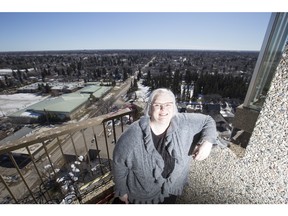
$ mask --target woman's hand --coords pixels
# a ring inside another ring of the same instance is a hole
[[[118,198],[123,202],[125,202],[125,204],[129,204],[128,197],[128,196],[129,195],[125,194],[122,196]]]
[[[192,156],[194,159],[200,161],[206,159],[209,155],[211,151],[213,144],[207,141],[204,141],[201,145],[197,145],[194,150]]]

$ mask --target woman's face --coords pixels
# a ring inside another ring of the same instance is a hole
[[[153,100],[151,106],[151,121],[154,122],[166,124],[170,123],[172,116],[173,118],[174,108],[173,99],[169,94],[165,93],[161,93],[157,95],[156,95]]]

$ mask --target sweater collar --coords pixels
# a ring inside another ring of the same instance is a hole
[[[148,116],[144,116],[140,118],[139,123],[140,128],[142,129],[144,145],[147,152],[147,153],[152,155],[153,160],[155,160],[155,161],[153,169],[153,175],[155,179],[159,181],[163,181],[164,180],[161,174],[163,170],[164,166],[164,162],[162,158],[157,152],[153,143],[153,139],[151,133],[149,122],[150,122],[150,118]],[[171,122],[169,127],[166,133],[165,142],[165,146],[166,144],[168,148],[168,152],[176,159],[175,162],[175,166],[183,166],[181,163],[181,158],[179,158],[179,153],[173,148],[175,148],[175,144],[176,143],[172,142],[173,136],[177,141],[177,133],[176,133],[179,129],[179,119],[176,114],[171,120]],[[171,181],[172,175],[166,180],[166,184],[170,184],[169,181]]]
[[[144,142],[146,150],[151,154],[154,149],[154,145],[152,139],[150,128],[150,117],[148,116],[142,116],[140,119],[139,124],[141,129],[143,133]],[[176,125],[179,125],[178,119],[176,114],[171,120],[169,128],[167,129],[166,136],[166,143],[171,143],[172,135],[175,132],[180,128]],[[172,147],[171,145],[170,149]],[[171,150],[172,152],[172,149]]]

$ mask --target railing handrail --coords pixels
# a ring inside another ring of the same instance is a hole
[[[46,131],[39,133],[34,134],[30,136],[20,138],[20,139],[13,141],[9,141],[5,143],[0,145],[0,155],[3,154],[11,152],[21,148],[27,147],[34,144],[43,142],[47,140],[51,139],[67,134],[67,132],[71,133],[79,130],[98,125],[102,124],[102,123],[115,118],[131,114],[135,111],[128,108],[124,108],[126,109],[121,109],[114,113],[110,113],[103,115],[84,120],[76,123],[70,123],[66,125],[60,126],[56,128],[52,128]]]
[[[23,137],[14,141],[3,142],[0,147],[0,155],[4,161],[0,176],[1,193],[0,200],[6,204],[6,198],[13,203],[61,203],[71,203],[76,197],[78,201],[86,200],[87,202],[92,199],[99,200],[109,190],[113,187],[111,171],[111,160],[110,156],[115,146],[108,143],[116,143],[118,137],[124,130],[124,124],[131,123],[134,119],[136,110],[130,110],[128,107],[117,111],[84,120],[77,122],[68,122],[67,124],[56,127],[43,132],[38,132],[29,136]],[[10,182],[10,176],[18,176],[16,181]],[[129,120],[125,119],[125,123],[122,116],[129,116]],[[114,127],[119,125],[117,120],[121,121],[121,126],[118,128]],[[112,125],[107,123],[105,123],[112,120]],[[111,130],[114,132],[111,137]],[[62,190],[58,190],[60,186]],[[110,134],[105,133],[109,131]]]

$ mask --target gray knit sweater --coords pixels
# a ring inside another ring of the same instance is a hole
[[[149,124],[149,117],[144,116],[132,124],[126,129],[117,142],[113,154],[113,173],[115,185],[115,196],[122,196],[127,193],[130,202],[137,203],[156,203],[163,202],[164,198],[170,194],[177,195],[181,195],[184,186],[187,180],[191,158],[188,154],[194,135],[202,131],[202,140],[206,140],[212,143],[216,143],[217,134],[215,122],[211,116],[195,113],[177,113],[172,119],[165,138],[165,143],[169,152],[175,159],[175,166],[173,171],[167,179],[163,178],[161,174],[164,167],[164,161],[154,146]]]

